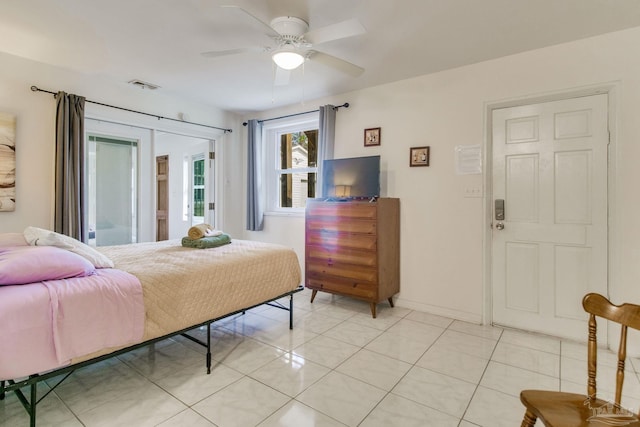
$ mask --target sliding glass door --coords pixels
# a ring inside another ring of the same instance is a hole
[[[86,118],[85,124],[87,151],[87,171],[89,206],[90,236],[89,244],[97,246],[155,241],[159,231],[164,231],[163,239],[179,239],[186,235],[191,224],[206,222],[214,226],[213,195],[213,159],[214,143],[211,139],[194,137],[98,119]],[[160,157],[166,158],[163,169],[158,169],[156,160]],[[161,174],[165,181],[161,193],[156,181]],[[162,218],[157,210],[158,202],[163,204]],[[166,227],[160,230],[159,219],[165,222]]]
[[[107,137],[89,134],[87,138],[88,157],[89,205],[89,243],[96,246],[102,246],[132,243],[138,241],[137,218],[137,205],[138,191],[137,150],[138,140],[113,137]]]

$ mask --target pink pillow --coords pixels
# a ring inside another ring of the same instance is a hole
[[[76,254],[63,249],[47,246],[20,246],[16,247],[0,247],[0,285],[17,285],[48,280],[87,276],[95,273],[95,268],[91,262]]]

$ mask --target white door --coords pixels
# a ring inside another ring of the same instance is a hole
[[[608,95],[593,96],[494,110],[492,118],[493,131],[493,194],[492,265],[493,323],[501,325],[584,341],[587,333],[587,318],[581,304],[582,297],[589,292],[607,293],[607,205]],[[496,210],[504,199],[504,220],[496,219]],[[607,328],[598,328],[603,333]]]
[[[215,141],[212,140],[198,146],[203,150],[191,155],[190,165],[188,166],[190,179],[189,184],[189,226],[204,223],[208,224],[215,228],[215,180],[214,182],[215,174],[214,166],[215,158]]]

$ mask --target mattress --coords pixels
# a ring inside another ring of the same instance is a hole
[[[269,300],[296,289],[301,282],[301,273],[297,256],[293,250],[284,246],[253,241],[233,240],[230,244],[210,249],[183,248],[178,240],[170,240],[97,248],[115,262],[115,268],[131,273],[139,279],[142,285],[145,305],[145,321],[143,341],[155,338],[181,330]]]

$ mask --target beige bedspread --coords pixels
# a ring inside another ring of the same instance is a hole
[[[299,262],[294,251],[283,246],[252,241],[234,240],[230,244],[210,249],[195,249],[182,247],[179,240],[144,243],[98,248],[115,262],[115,267],[135,275],[142,282],[146,316],[143,340],[151,339],[183,329],[265,301],[296,289],[301,282]]]

